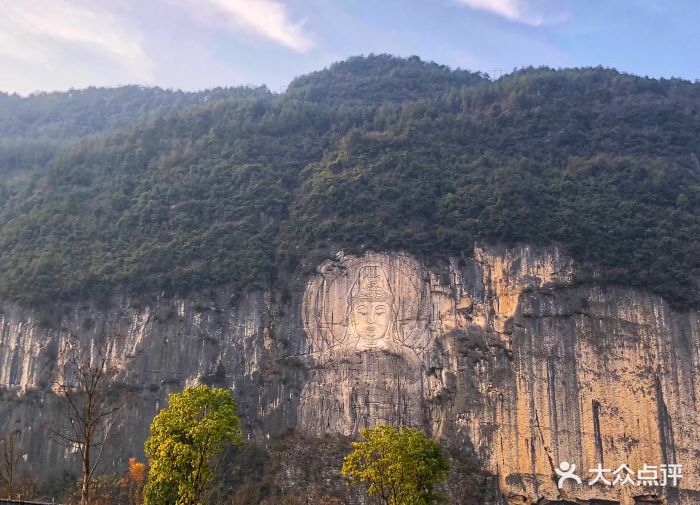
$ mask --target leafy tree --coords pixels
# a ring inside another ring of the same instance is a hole
[[[151,425],[151,433],[145,444],[145,451],[149,461],[148,481],[144,490],[144,504],[149,505],[197,505],[202,503],[202,495],[211,481],[213,459],[220,455],[227,443],[242,445],[242,434],[235,401],[228,390],[221,388],[211,388],[203,386],[187,388],[181,392],[169,394],[169,405],[156,416]]]
[[[128,469],[125,475],[120,481],[120,485],[127,500],[128,505],[140,505],[143,501],[142,496],[145,483],[146,473],[146,468],[144,463],[138,462],[134,457],[128,459]]]
[[[377,497],[383,505],[426,505],[444,501],[444,497],[434,489],[448,478],[449,470],[448,463],[438,442],[428,438],[418,430],[403,426],[398,429],[390,426],[383,425],[374,428],[362,430],[360,442],[353,442],[353,451],[346,456],[341,473],[356,484],[366,484],[368,495]]]

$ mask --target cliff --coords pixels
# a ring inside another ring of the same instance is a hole
[[[120,296],[104,306],[95,303],[55,304],[43,311],[5,302],[0,308],[0,430],[21,428],[21,444],[34,471],[46,475],[74,463],[75,457],[49,438],[49,430],[60,412],[60,404],[51,391],[51,382],[62,365],[60,350],[71,334],[86,342],[101,335],[119,335],[111,360],[119,369],[113,392],[129,398],[116,439],[104,459],[104,468],[124,468],[128,457],[141,454],[151,418],[165,405],[167,393],[200,382],[227,386],[234,392],[249,440],[265,440],[293,429],[309,436],[331,433],[353,435],[360,428],[378,423],[402,423],[419,427],[470,455],[474,463],[497,482],[498,492],[490,499],[511,505],[536,503],[621,504],[654,503],[691,504],[700,502],[700,447],[697,364],[700,354],[700,319],[697,311],[675,312],[662,298],[637,289],[574,285],[575,264],[555,248],[478,246],[468,258],[452,259],[444,270],[434,272],[409,254],[339,255],[319,265],[313,274],[290,279],[291,295],[284,295],[277,290],[241,294],[222,288],[179,298],[158,297],[146,300]],[[645,465],[682,464],[680,487],[660,487],[587,485],[588,470],[600,464],[613,470],[623,463],[636,470]],[[554,469],[564,460],[576,464],[585,482],[558,490]]]

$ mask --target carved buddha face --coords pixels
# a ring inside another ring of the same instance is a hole
[[[358,340],[358,348],[377,348],[387,335],[393,316],[393,297],[386,276],[379,266],[365,266],[360,271],[356,282],[350,292],[348,312],[350,329]]]
[[[383,339],[387,332],[391,321],[391,313],[390,306],[385,301],[359,301],[352,307],[351,318],[350,322],[356,334],[363,340],[369,342],[375,342]]]

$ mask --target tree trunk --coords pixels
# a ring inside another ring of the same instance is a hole
[[[89,500],[90,484],[89,480],[90,468],[90,448],[89,444],[86,444],[82,462],[83,464],[83,477],[81,495],[81,505],[89,505]]]

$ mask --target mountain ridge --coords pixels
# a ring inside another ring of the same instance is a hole
[[[327,249],[330,244],[347,250],[406,251],[431,259],[470,250],[476,241],[544,244],[559,243],[589,271],[580,279],[645,287],[680,307],[697,306],[699,265],[695,253],[699,241],[700,177],[696,154],[700,148],[700,85],[684,81],[641,78],[602,68],[564,70],[524,69],[491,81],[482,75],[418,60],[378,56],[353,58],[295,80],[285,94],[274,95],[261,88],[200,105],[177,108],[163,115],[57,149],[42,167],[19,182],[0,185],[0,296],[29,303],[107,295],[116,291],[182,293],[230,282],[242,289],[267,285],[298,265],[307,251]]]

